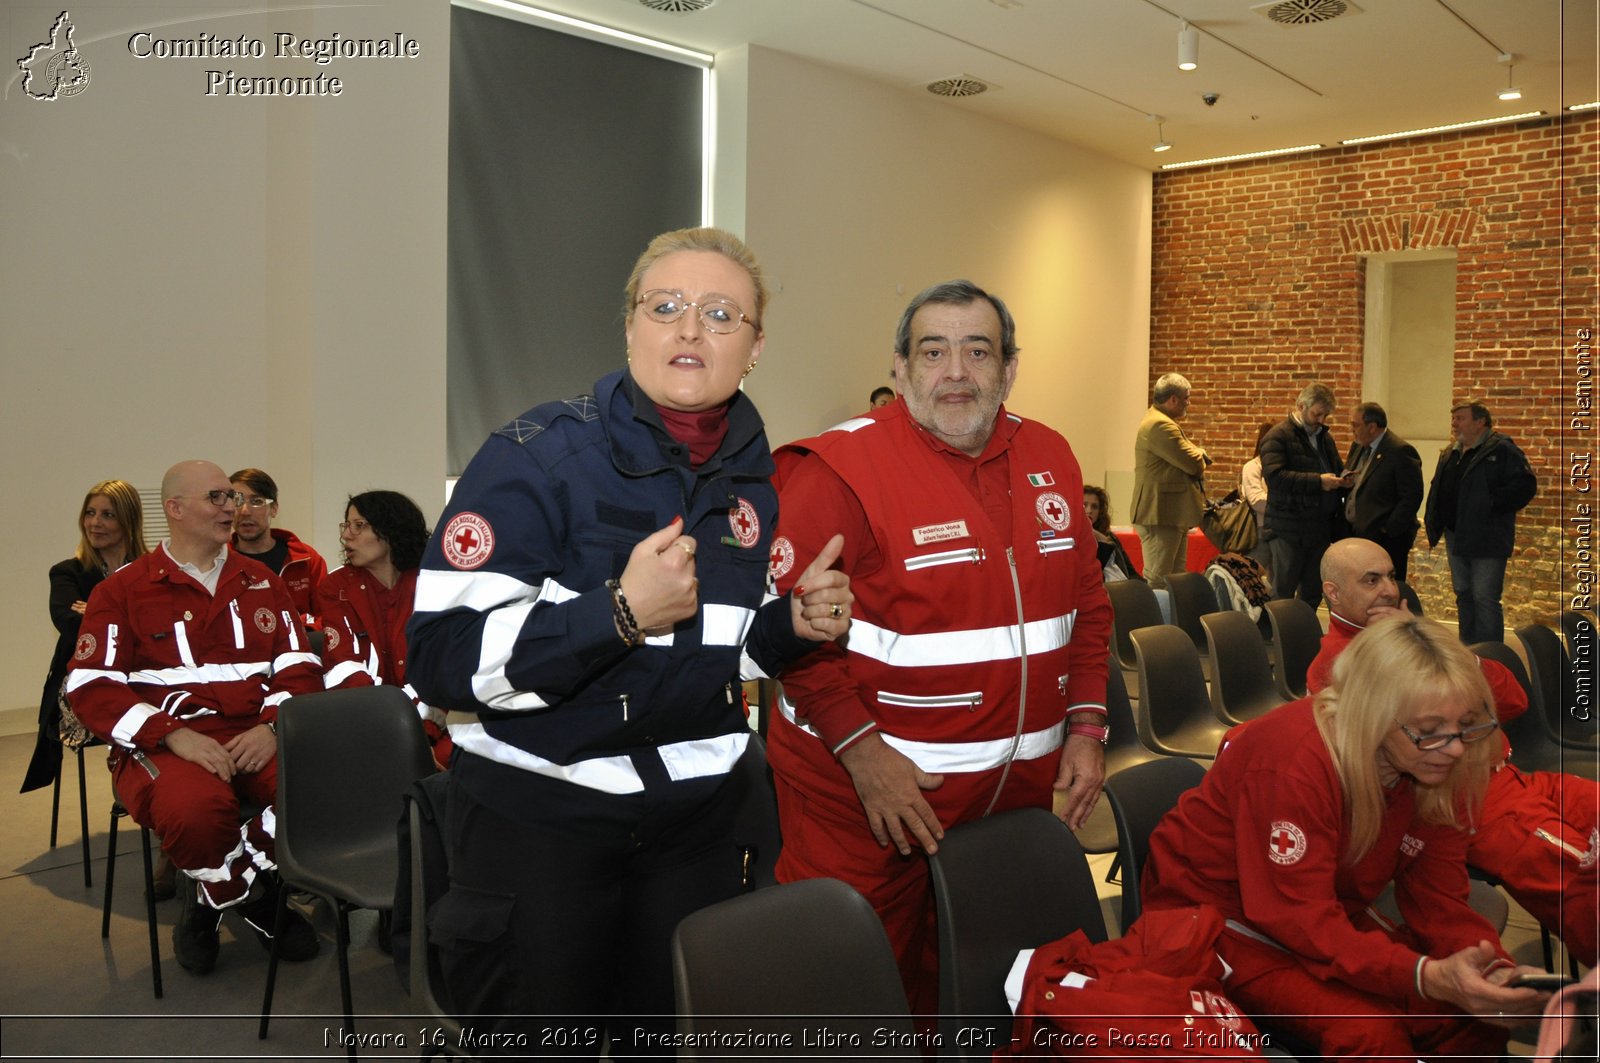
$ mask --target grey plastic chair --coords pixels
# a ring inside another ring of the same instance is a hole
[[[413,703],[398,687],[384,686],[325,691],[288,699],[279,708],[275,856],[283,883],[257,1037],[266,1038],[278,963],[277,943],[282,939],[290,890],[311,892],[324,898],[335,913],[340,982],[346,1032],[355,1032],[348,962],[350,910],[363,908],[387,911],[393,907],[399,862],[396,824],[403,811],[403,796],[412,783],[434,771],[430,747]],[[349,1056],[355,1058],[355,1041],[349,1038]]]
[[[1212,708],[1219,720],[1231,725],[1254,719],[1285,703],[1275,681],[1267,648],[1260,637],[1257,626],[1244,612],[1222,611],[1200,617],[1207,638],[1212,667],[1210,692]]]
[[[1315,611],[1306,603],[1297,599],[1274,599],[1265,608],[1272,634],[1272,642],[1275,649],[1275,675],[1280,691],[1287,701],[1306,697],[1306,675],[1308,667],[1319,651],[1323,632]]]
[[[1186,791],[1198,785],[1204,779],[1205,769],[1191,760],[1180,758],[1163,758],[1124,772],[1106,784],[1106,793],[1116,819],[1121,844],[1119,850],[1122,881],[1122,901],[1120,924],[1124,935],[1141,913],[1140,880],[1148,856],[1150,836],[1160,821]]]
[[[1163,625],[1138,629],[1131,634],[1137,657],[1142,696],[1133,713],[1140,741],[1152,751],[1169,756],[1213,759],[1227,728],[1213,713],[1198,654],[1188,636],[1173,625]]]
[[[1113,609],[1113,649],[1119,665],[1128,672],[1136,669],[1137,663],[1130,637],[1131,632],[1139,628],[1163,624],[1165,620],[1154,590],[1146,583],[1136,580],[1113,582],[1106,585]],[[1130,690],[1130,694],[1137,697],[1137,692]]]
[[[929,861],[938,921],[942,1058],[989,1059],[996,1046],[1009,1044],[1012,1018],[1004,992],[1005,977],[1020,950],[1049,943],[1080,929],[1096,943],[1108,937],[1088,860],[1071,832],[1052,814],[1041,808],[1014,809],[952,828]]]
[[[1560,636],[1551,628],[1537,624],[1519,627],[1516,633],[1526,652],[1529,678],[1539,697],[1543,718],[1550,732],[1561,745],[1594,754],[1600,734],[1600,719],[1591,696],[1586,710],[1589,718],[1585,720],[1576,715],[1579,710],[1575,681],[1570,658]]]
[[[810,879],[761,889],[703,909],[681,920],[674,934],[672,948],[678,1032],[688,1037],[677,1059],[751,1058],[751,1049],[715,1051],[704,1046],[719,1033],[791,1034],[788,1045],[762,1045],[758,1055],[816,1058],[834,1054],[801,1036],[825,1028],[830,1035],[861,1040],[852,1055],[902,1056],[914,1032],[895,957],[878,917],[868,902],[849,886],[834,879]],[[891,1038],[873,1037],[878,1030],[890,1032]]]

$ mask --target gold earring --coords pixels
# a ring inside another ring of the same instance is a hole
[[[748,364],[741,377],[748,377],[755,368],[757,363],[754,361]]]

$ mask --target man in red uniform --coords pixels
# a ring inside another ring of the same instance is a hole
[[[1071,827],[1082,823],[1097,800],[1103,775],[1104,709],[1110,614],[1092,532],[1081,512],[1082,476],[1071,449],[1059,433],[1002,409],[1018,370],[1014,323],[1003,303],[966,280],[931,287],[914,299],[901,318],[893,359],[898,401],[778,452],[781,517],[771,565],[776,586],[788,592],[803,559],[841,530],[846,544],[839,564],[852,576],[854,622],[848,642],[822,647],[785,675],[783,697],[769,737],[785,841],[776,872],[781,881],[832,876],[850,883],[873,903],[894,946],[914,1013],[937,1011],[937,952],[926,860],[947,828],[1004,809],[1061,802],[1060,815]]]
[[[328,572],[326,562],[318,552],[290,531],[272,526],[279,512],[278,488],[272,477],[259,468],[245,468],[233,473],[229,480],[242,499],[237,510],[233,540],[234,549],[265,565],[281,578],[306,626],[320,628],[316,604],[317,588]]]
[[[267,947],[278,895],[272,844],[277,706],[290,696],[322,689],[320,669],[294,605],[276,574],[228,549],[238,497],[219,466],[192,460],[172,467],[162,481],[162,498],[171,533],[159,548],[112,574],[96,590],[88,604],[66,684],[70,704],[89,730],[112,747],[110,762],[117,794],[135,820],[161,834],[166,852],[187,878],[179,881],[185,907],[173,935],[179,964],[194,973],[207,974],[216,964],[221,909],[238,906]],[[308,959],[317,952],[316,935],[293,911],[280,951],[283,959]],[[242,822],[241,804],[265,806],[263,811]]]
[[[1600,921],[1600,874],[1597,870],[1600,831],[1600,783],[1567,773],[1521,771],[1509,763],[1510,743],[1502,736],[1503,753],[1490,780],[1480,822],[1469,838],[1466,862],[1500,881],[1516,901],[1547,926],[1557,928],[1565,945],[1581,962],[1593,966],[1597,961],[1597,925]],[[1367,539],[1347,538],[1332,545],[1322,559],[1323,590],[1330,606],[1330,627],[1307,673],[1308,692],[1315,693],[1328,684],[1332,663],[1362,629],[1385,616],[1408,612],[1398,595],[1392,561],[1384,548]],[[1497,662],[1483,660],[1482,665],[1496,703],[1496,712],[1502,723],[1516,718],[1529,707],[1526,695],[1511,673]]]

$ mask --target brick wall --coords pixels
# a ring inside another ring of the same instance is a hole
[[[1574,456],[1595,451],[1594,417],[1573,426],[1574,404],[1593,364],[1573,348],[1596,323],[1597,176],[1600,172],[1600,116],[1592,111],[1481,131],[1468,131],[1154,176],[1151,376],[1174,370],[1192,378],[1198,401],[1184,426],[1217,460],[1207,484],[1215,489],[1236,480],[1261,420],[1283,418],[1303,384],[1317,379],[1333,387],[1340,406],[1331,422],[1341,454],[1349,445],[1348,414],[1361,397],[1365,253],[1449,247],[1457,250],[1455,396],[1485,401],[1501,429],[1525,449],[1540,481],[1540,496],[1518,516],[1518,548],[1507,573],[1507,627],[1542,619],[1568,606],[1576,582],[1573,513],[1589,496],[1588,484],[1570,473]],[[1411,575],[1431,615],[1454,619],[1443,544],[1430,553],[1420,532]],[[1437,454],[1423,454],[1425,479],[1431,476]],[[1439,436],[1448,435],[1448,410],[1440,410]]]

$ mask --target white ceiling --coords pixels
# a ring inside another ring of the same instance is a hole
[[[994,86],[982,95],[941,102],[1084,146],[1140,167],[1311,143],[1337,145],[1341,139],[1539,110],[1553,114],[1567,105],[1600,99],[1597,81],[1597,0],[1349,0],[1356,11],[1315,25],[1282,25],[1261,15],[1256,0],[720,0],[692,15],[654,12],[637,0],[525,0],[528,4],[710,53],[748,43],[778,50],[921,94],[932,80],[970,74]],[[1199,69],[1183,73],[1176,68],[1180,19],[1200,31]],[[1523,100],[1507,104],[1495,96],[1507,83],[1507,69],[1496,60],[1500,50],[1512,53]],[[1155,154],[1156,127],[1145,115],[1161,114],[1172,151]],[[1205,93],[1218,94],[1214,107],[1203,102]]]

